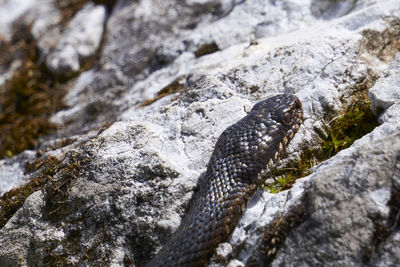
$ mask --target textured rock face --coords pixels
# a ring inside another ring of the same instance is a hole
[[[100,43],[102,37],[105,18],[105,7],[101,6],[95,6],[92,4],[87,4],[69,23],[58,43],[55,49],[47,58],[46,63],[48,68],[53,72],[57,74],[66,74],[80,70],[80,60],[88,57],[94,55]]]
[[[332,121],[368,91],[372,109],[379,118],[381,125],[346,149],[315,166],[310,175],[296,181],[292,189],[275,194],[260,190],[250,202],[247,210],[230,239],[219,247],[209,266],[310,265],[338,266],[389,266],[399,262],[399,158],[400,148],[399,127],[399,61],[400,3],[396,1],[313,1],[300,0],[274,1],[118,1],[107,18],[102,6],[89,4],[72,16],[65,29],[56,26],[57,17],[48,14],[61,14],[52,1],[43,0],[47,8],[39,9],[29,5],[31,12],[24,19],[33,25],[32,33],[51,71],[50,61],[63,62],[63,48],[73,46],[75,57],[67,70],[56,64],[53,72],[76,71],[76,59],[88,55],[80,46],[96,50],[103,27],[95,27],[96,38],[83,40],[74,22],[96,10],[101,14],[86,24],[78,26],[102,25],[102,19],[107,19],[103,45],[96,67],[81,73],[73,80],[64,100],[68,107],[53,116],[51,121],[65,124],[57,133],[43,140],[36,153],[28,151],[12,158],[0,160],[0,178],[9,179],[9,183],[0,182],[0,192],[7,191],[16,178],[48,177],[46,186],[30,195],[0,230],[0,266],[33,265],[86,265],[141,266],[151,258],[178,226],[200,175],[204,171],[217,138],[224,129],[244,116],[256,101],[282,92],[296,94],[303,103],[305,121],[289,147],[285,163],[295,159],[309,147],[320,147],[324,134]],[[57,138],[68,138],[68,145],[60,146]],[[45,34],[47,28],[59,35]]]
[[[397,133],[376,141],[371,141],[366,145],[360,146],[356,149],[350,149],[339,154],[334,158],[319,166],[311,177],[312,183],[306,194],[306,202],[305,220],[298,226],[292,229],[272,265],[277,266],[294,264],[295,265],[327,265],[331,266],[344,265],[358,266],[366,264],[386,266],[399,260],[398,255],[390,259],[383,259],[378,256],[371,264],[371,258],[381,254],[375,250],[390,242],[394,247],[398,247],[398,243],[382,238],[383,232],[388,230],[392,227],[396,228],[396,222],[388,220],[391,207],[387,205],[390,199],[398,190],[397,185],[400,178],[400,170],[398,166],[398,158],[400,149],[399,134]]]

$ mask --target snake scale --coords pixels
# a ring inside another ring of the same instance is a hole
[[[280,94],[259,102],[252,108],[249,114],[236,123],[226,129],[219,138],[209,161],[206,172],[199,185],[198,191],[194,193],[188,213],[172,236],[153,259],[146,265],[150,267],[163,266],[205,266],[214,252],[219,243],[226,241],[234,229],[246,206],[248,201],[263,181],[263,174],[279,159],[289,142],[297,131],[303,119],[302,104],[296,96],[289,94]]]

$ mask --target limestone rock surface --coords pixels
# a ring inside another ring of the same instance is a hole
[[[102,38],[104,23],[106,16],[106,10],[104,6],[95,6],[92,4],[88,4],[76,14],[64,31],[54,51],[47,56],[46,63],[48,68],[53,72],[57,74],[73,73],[80,69],[80,62],[84,59],[95,54]]]
[[[107,16],[104,7],[92,3],[76,13],[66,25],[66,30],[54,28],[60,35],[48,43],[57,44],[56,52],[71,49],[74,55],[66,59],[74,61],[65,68],[50,63],[52,56],[52,45],[46,46],[44,28],[55,23],[54,17],[44,16],[32,29],[44,56],[48,56],[47,67],[60,75],[80,68],[77,59],[98,51],[97,62],[90,70],[77,71],[64,98],[65,108],[52,116],[51,121],[61,125],[56,133],[46,137],[35,151],[26,151],[9,159],[0,160],[0,178],[8,179],[8,183],[0,182],[0,194],[25,180],[37,178],[46,179],[46,185],[28,196],[20,207],[0,230],[0,266],[88,265],[143,266],[157,252],[178,226],[200,176],[204,172],[216,140],[223,130],[240,119],[257,101],[279,93],[294,93],[303,103],[305,120],[289,147],[282,164],[298,160],[302,152],[310,148],[320,148],[326,132],[332,121],[369,92],[371,108],[378,118],[380,125],[347,148],[315,165],[310,174],[296,181],[292,188],[275,194],[260,190],[255,195],[230,239],[221,244],[209,266],[361,266],[392,266],[399,261],[399,249],[400,135],[399,74],[400,4],[397,0],[354,1],[300,0],[268,1],[215,1],[116,1]],[[105,32],[95,27],[96,38],[89,38],[85,31],[73,31],[89,25],[101,25],[106,20]],[[102,13],[86,22],[73,20],[88,11]],[[39,7],[29,6],[31,13]]]

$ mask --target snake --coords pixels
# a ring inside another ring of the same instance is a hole
[[[303,121],[303,113],[301,101],[294,94],[279,94],[256,103],[247,115],[237,122],[229,127],[219,136],[204,174],[199,177],[198,190],[194,193],[190,202],[191,204],[177,229],[150,262],[145,266],[149,267],[168,266],[206,266],[219,244],[227,240],[236,226],[250,199],[265,180],[267,174],[282,156],[286,148]]]

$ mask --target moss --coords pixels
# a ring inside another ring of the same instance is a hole
[[[39,63],[39,51],[36,42],[31,35],[31,27],[17,23],[13,30],[13,37],[10,43],[1,44],[6,47],[11,46],[13,57],[7,60],[8,63],[18,59],[21,65],[5,83],[2,87],[0,91],[0,158],[11,157],[27,149],[33,149],[38,145],[37,139],[55,130],[57,126],[49,121],[50,116],[64,107],[62,99],[66,92],[69,80],[74,77],[62,77],[51,74],[43,63]],[[9,50],[1,51],[0,57]]]
[[[16,49],[15,48],[12,44],[6,41],[0,36],[0,59],[0,71],[5,66],[9,66],[13,59],[13,55],[14,55]]]
[[[297,179],[290,174],[287,175],[285,175],[276,177],[274,183],[270,185],[266,185],[266,190],[267,188],[270,193],[277,193],[290,188],[294,183],[296,180]]]
[[[124,267],[126,267],[133,266],[134,262],[132,259],[130,259],[126,254],[123,259],[123,261]]]
[[[166,96],[176,93],[183,92],[185,88],[184,82],[185,82],[186,77],[179,77],[176,79],[168,85],[159,91],[153,99],[150,99],[145,101],[141,103],[141,107],[144,107],[149,105],[153,103]]]
[[[43,259],[43,264],[46,266],[76,266],[76,262],[78,262],[82,265],[91,265],[100,259],[103,259],[102,265],[107,266],[110,264],[105,259],[111,258],[110,257],[109,253],[102,251],[100,252],[96,249],[104,243],[111,241],[110,237],[103,228],[98,232],[94,238],[94,242],[87,247],[81,243],[82,234],[81,236],[81,230],[77,229],[68,231],[66,239],[60,243],[58,242],[54,242],[50,243],[45,252],[45,256]],[[56,248],[61,244],[63,248],[62,252],[56,252]],[[70,258],[74,254],[74,262],[72,262]]]
[[[53,222],[57,222],[64,219],[69,214],[74,207],[70,207],[67,203],[67,199],[69,195],[69,190],[73,182],[85,172],[89,159],[87,156],[83,156],[79,154],[70,152],[63,160],[50,156],[45,159],[38,159],[28,163],[25,167],[25,173],[39,173],[26,184],[18,188],[12,190],[0,197],[0,227],[1,229],[20,207],[21,208],[27,197],[35,191],[42,190],[46,192],[45,197],[44,217]],[[52,255],[51,259],[47,257],[44,261],[53,263],[51,266],[63,266],[69,262],[59,255],[51,254],[51,247],[47,253]],[[80,242],[73,242],[80,238],[73,231],[69,231],[67,239],[70,245]]]
[[[37,157],[39,157],[45,153],[45,152],[52,151],[62,148],[71,144],[75,142],[77,140],[74,138],[62,138],[60,139],[59,139],[54,142],[43,145],[36,153]]]
[[[0,227],[3,227],[9,219],[23,204],[26,198],[32,193],[38,190],[42,190],[46,192],[45,197],[45,206],[43,210],[44,218],[56,223],[62,221],[68,226],[64,230],[66,234],[66,238],[61,241],[52,240],[45,246],[44,251],[43,263],[47,266],[76,266],[70,259],[70,255],[79,255],[79,262],[83,262],[87,261],[92,262],[105,255],[99,255],[97,248],[103,242],[111,240],[107,235],[106,231],[102,230],[96,234],[95,242],[89,246],[84,248],[81,243],[81,227],[80,225],[82,218],[72,218],[73,222],[66,217],[72,212],[67,200],[69,196],[69,190],[73,182],[85,172],[89,159],[87,155],[71,152],[62,160],[53,157],[49,157],[45,159],[38,159],[28,163],[25,167],[25,173],[38,173],[29,183],[19,188],[13,190],[7,193],[0,198]],[[56,249],[60,244],[63,248],[61,252]]]
[[[274,182],[270,184],[265,185],[265,188],[271,193],[277,193],[291,188],[297,179],[311,174],[311,168],[317,164],[321,159],[315,158],[319,153],[318,149],[312,149],[308,148],[303,150],[298,160],[291,161],[283,168],[276,169],[271,172],[270,176],[275,177]]]
[[[62,222],[66,224],[64,231],[66,234],[66,238],[59,241],[51,240],[45,246],[43,262],[46,266],[76,266],[70,259],[70,255],[79,255],[79,262],[91,261],[92,262],[99,257],[101,257],[96,249],[102,242],[107,241],[105,231],[97,233],[96,240],[91,246],[82,248],[81,239],[81,225],[82,218],[78,216],[71,218],[67,218],[79,204],[68,202],[69,191],[74,181],[86,173],[89,157],[86,153],[69,152],[62,161],[53,157],[45,159],[38,159],[27,164],[25,170],[26,173],[32,173],[39,172],[39,174],[26,185],[16,190],[17,198],[9,194],[13,194],[14,190],[8,193],[4,198],[5,202],[0,202],[1,208],[0,212],[10,211],[5,216],[0,213],[2,227],[7,221],[22,205],[27,197],[34,191],[41,190],[45,191],[45,205],[43,211],[43,218],[54,223]],[[62,244],[62,252],[55,249]]]
[[[44,211],[46,219],[55,222],[61,219],[65,218],[66,215],[69,214],[74,207],[67,204],[67,200],[69,196],[69,190],[73,182],[83,175],[87,168],[89,161],[89,157],[83,153],[79,154],[75,152],[70,152],[59,166],[58,169],[57,176],[49,180],[45,189],[46,191],[46,200]]]
[[[38,58],[38,53],[36,43],[28,37],[25,40],[16,42],[18,49],[18,53],[23,53],[22,65],[4,85],[0,94],[0,105],[1,109],[0,118],[0,158],[11,157],[20,152],[26,149],[33,149],[37,144],[37,139],[47,134],[57,126],[49,122],[49,117],[56,111],[64,107],[61,100],[65,93],[65,88],[61,85],[63,81],[45,71],[43,67],[37,64]]]
[[[369,108],[370,105],[369,100],[360,100],[349,106],[345,114],[336,118],[331,121],[327,139],[323,141],[322,145],[324,157],[328,158],[334,155],[340,151],[352,145],[354,141],[360,138],[374,129],[379,124],[375,116]]]
[[[34,192],[43,189],[48,181],[57,171],[60,160],[54,157],[49,157],[45,159],[39,159],[32,162],[26,165],[25,173],[31,172],[42,171],[39,175],[30,180],[27,184],[11,190],[0,197],[0,228],[2,228],[7,222],[15,213],[19,209],[21,208],[26,198]]]

